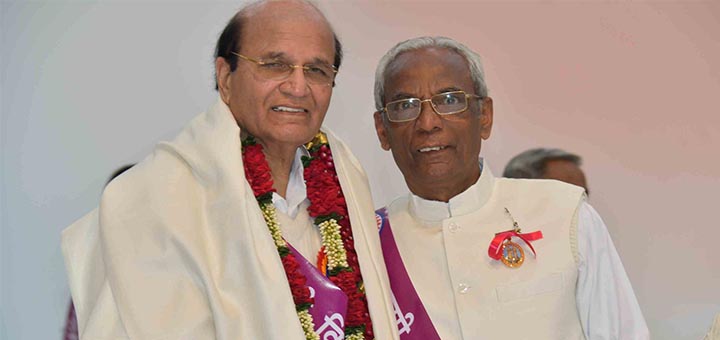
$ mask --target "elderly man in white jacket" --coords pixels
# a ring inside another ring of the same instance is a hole
[[[593,208],[586,203],[583,188],[547,180],[522,180],[495,178],[485,161],[478,159],[482,142],[490,137],[493,120],[493,101],[488,95],[479,55],[452,39],[440,37],[422,37],[399,43],[382,58],[376,72],[375,98],[376,102],[375,124],[382,148],[390,150],[411,191],[380,211],[382,247],[389,273],[402,339],[531,339],[535,340],[578,339],[648,339],[648,331],[628,279],[603,222]]]

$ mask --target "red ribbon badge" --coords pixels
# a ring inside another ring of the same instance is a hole
[[[507,240],[509,240],[513,237],[517,237],[524,241],[527,245],[532,251],[536,257],[536,254],[531,242],[537,240],[544,238],[541,231],[537,231],[529,233],[519,233],[519,230],[509,230],[497,233],[496,235],[490,244],[488,251],[488,255],[492,258],[496,260],[500,260],[502,256],[502,244]]]

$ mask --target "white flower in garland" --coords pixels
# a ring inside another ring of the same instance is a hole
[[[353,334],[349,335],[346,335],[344,339],[347,340],[364,340],[364,334],[361,332]]]
[[[349,267],[347,260],[347,254],[344,247],[340,231],[340,226],[335,219],[330,219],[319,224],[321,234],[325,253],[326,253],[328,261],[328,267],[331,269]]]
[[[283,237],[277,221],[275,205],[271,204],[262,204],[261,209],[264,218],[270,231],[272,237],[275,243],[276,247],[286,247],[287,245]]]
[[[303,310],[297,312],[303,331],[307,340],[320,340],[319,336],[314,330],[314,324],[312,316],[307,310]]]

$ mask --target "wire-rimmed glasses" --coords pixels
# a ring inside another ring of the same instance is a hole
[[[307,81],[311,84],[333,86],[336,72],[338,72],[334,65],[330,65],[322,63],[318,64],[295,65],[275,59],[267,60],[260,60],[245,56],[235,52],[231,53],[245,60],[257,64],[256,73],[261,77],[268,80],[282,80],[287,79],[294,70],[300,68],[303,72]]]
[[[410,98],[398,100],[387,103],[383,109],[388,119],[392,122],[404,122],[411,121],[417,118],[421,112],[423,102],[429,102],[436,113],[440,115],[451,115],[463,112],[468,109],[468,98],[472,98],[483,99],[479,96],[474,94],[469,94],[463,91],[452,91],[434,95],[428,99]]]

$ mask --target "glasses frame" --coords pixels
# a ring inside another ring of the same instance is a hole
[[[467,110],[469,106],[469,102],[468,99],[473,98],[481,100],[485,98],[474,94],[470,94],[460,90],[457,91],[453,91],[445,92],[434,95],[429,98],[425,99],[415,98],[409,98],[397,100],[389,102],[383,107],[382,112],[389,121],[397,123],[407,122],[415,120],[419,117],[422,111],[422,103],[429,102],[434,112],[440,116],[447,116],[456,114],[461,113]],[[459,110],[445,113],[440,113],[435,105],[432,101],[433,97],[444,96],[451,94],[457,94],[455,93],[464,94],[466,100],[464,109]],[[418,113],[414,118],[401,120],[394,120],[390,118],[390,117],[387,109],[390,105],[413,100],[417,100],[421,103],[418,107]]]
[[[247,61],[254,63],[259,66],[266,65],[270,63],[278,63],[286,65],[292,69],[287,75],[281,78],[275,79],[267,79],[270,80],[284,80],[288,78],[292,73],[296,69],[302,69],[303,73],[310,84],[334,86],[335,82],[335,77],[338,71],[335,65],[326,65],[331,67],[332,72],[333,72],[331,81],[328,83],[315,83],[309,80],[304,72],[310,70],[310,67],[305,65],[297,65],[277,60],[270,61],[266,61],[253,58],[243,55],[233,51],[231,53]]]

